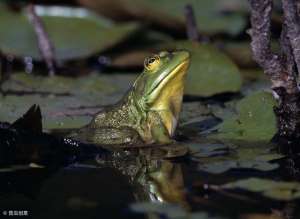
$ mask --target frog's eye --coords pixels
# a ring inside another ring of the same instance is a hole
[[[144,65],[147,70],[152,71],[154,70],[159,66],[160,62],[160,57],[157,55],[155,55],[151,57],[145,59]]]

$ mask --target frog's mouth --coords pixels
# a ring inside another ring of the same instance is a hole
[[[150,109],[157,111],[160,115],[161,119],[168,131],[170,136],[173,136],[177,123],[182,104],[182,99],[184,91],[184,87],[185,77],[189,64],[189,60],[188,58],[183,61],[167,74],[161,74],[162,78],[159,78],[158,81],[151,94],[152,103]]]

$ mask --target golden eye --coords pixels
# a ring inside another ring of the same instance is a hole
[[[145,59],[144,65],[147,70],[152,71],[156,69],[159,65],[160,61],[160,57],[157,55],[155,55],[151,57]]]

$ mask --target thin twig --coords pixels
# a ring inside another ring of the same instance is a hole
[[[38,15],[37,15],[33,4],[29,4],[27,8],[27,12],[29,19],[29,20],[33,26],[37,37],[39,50],[42,56],[45,61],[49,71],[49,75],[52,76],[55,74],[56,68],[56,63],[54,53],[54,47],[49,38],[42,21]]]
[[[200,40],[200,36],[197,27],[196,19],[195,18],[194,11],[192,6],[193,5],[187,4],[184,9],[184,11],[186,22],[186,28],[188,39],[192,40],[190,41],[199,42]]]

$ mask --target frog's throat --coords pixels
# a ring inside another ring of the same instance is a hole
[[[170,136],[173,137],[177,124],[179,118],[179,114],[181,110],[183,94],[184,92],[184,86],[185,76],[187,72],[188,65],[189,63],[187,59],[173,69],[169,74],[164,77],[156,88],[151,95],[152,100],[150,105],[149,110],[157,111],[159,114],[163,123],[167,129]]]
[[[177,66],[173,71],[168,74],[159,85],[158,89],[159,92],[156,99],[152,105],[150,110],[154,110],[159,113],[161,118],[171,137],[173,136],[177,125],[182,104],[182,99],[184,91],[184,78],[187,72],[188,62],[186,61]]]

